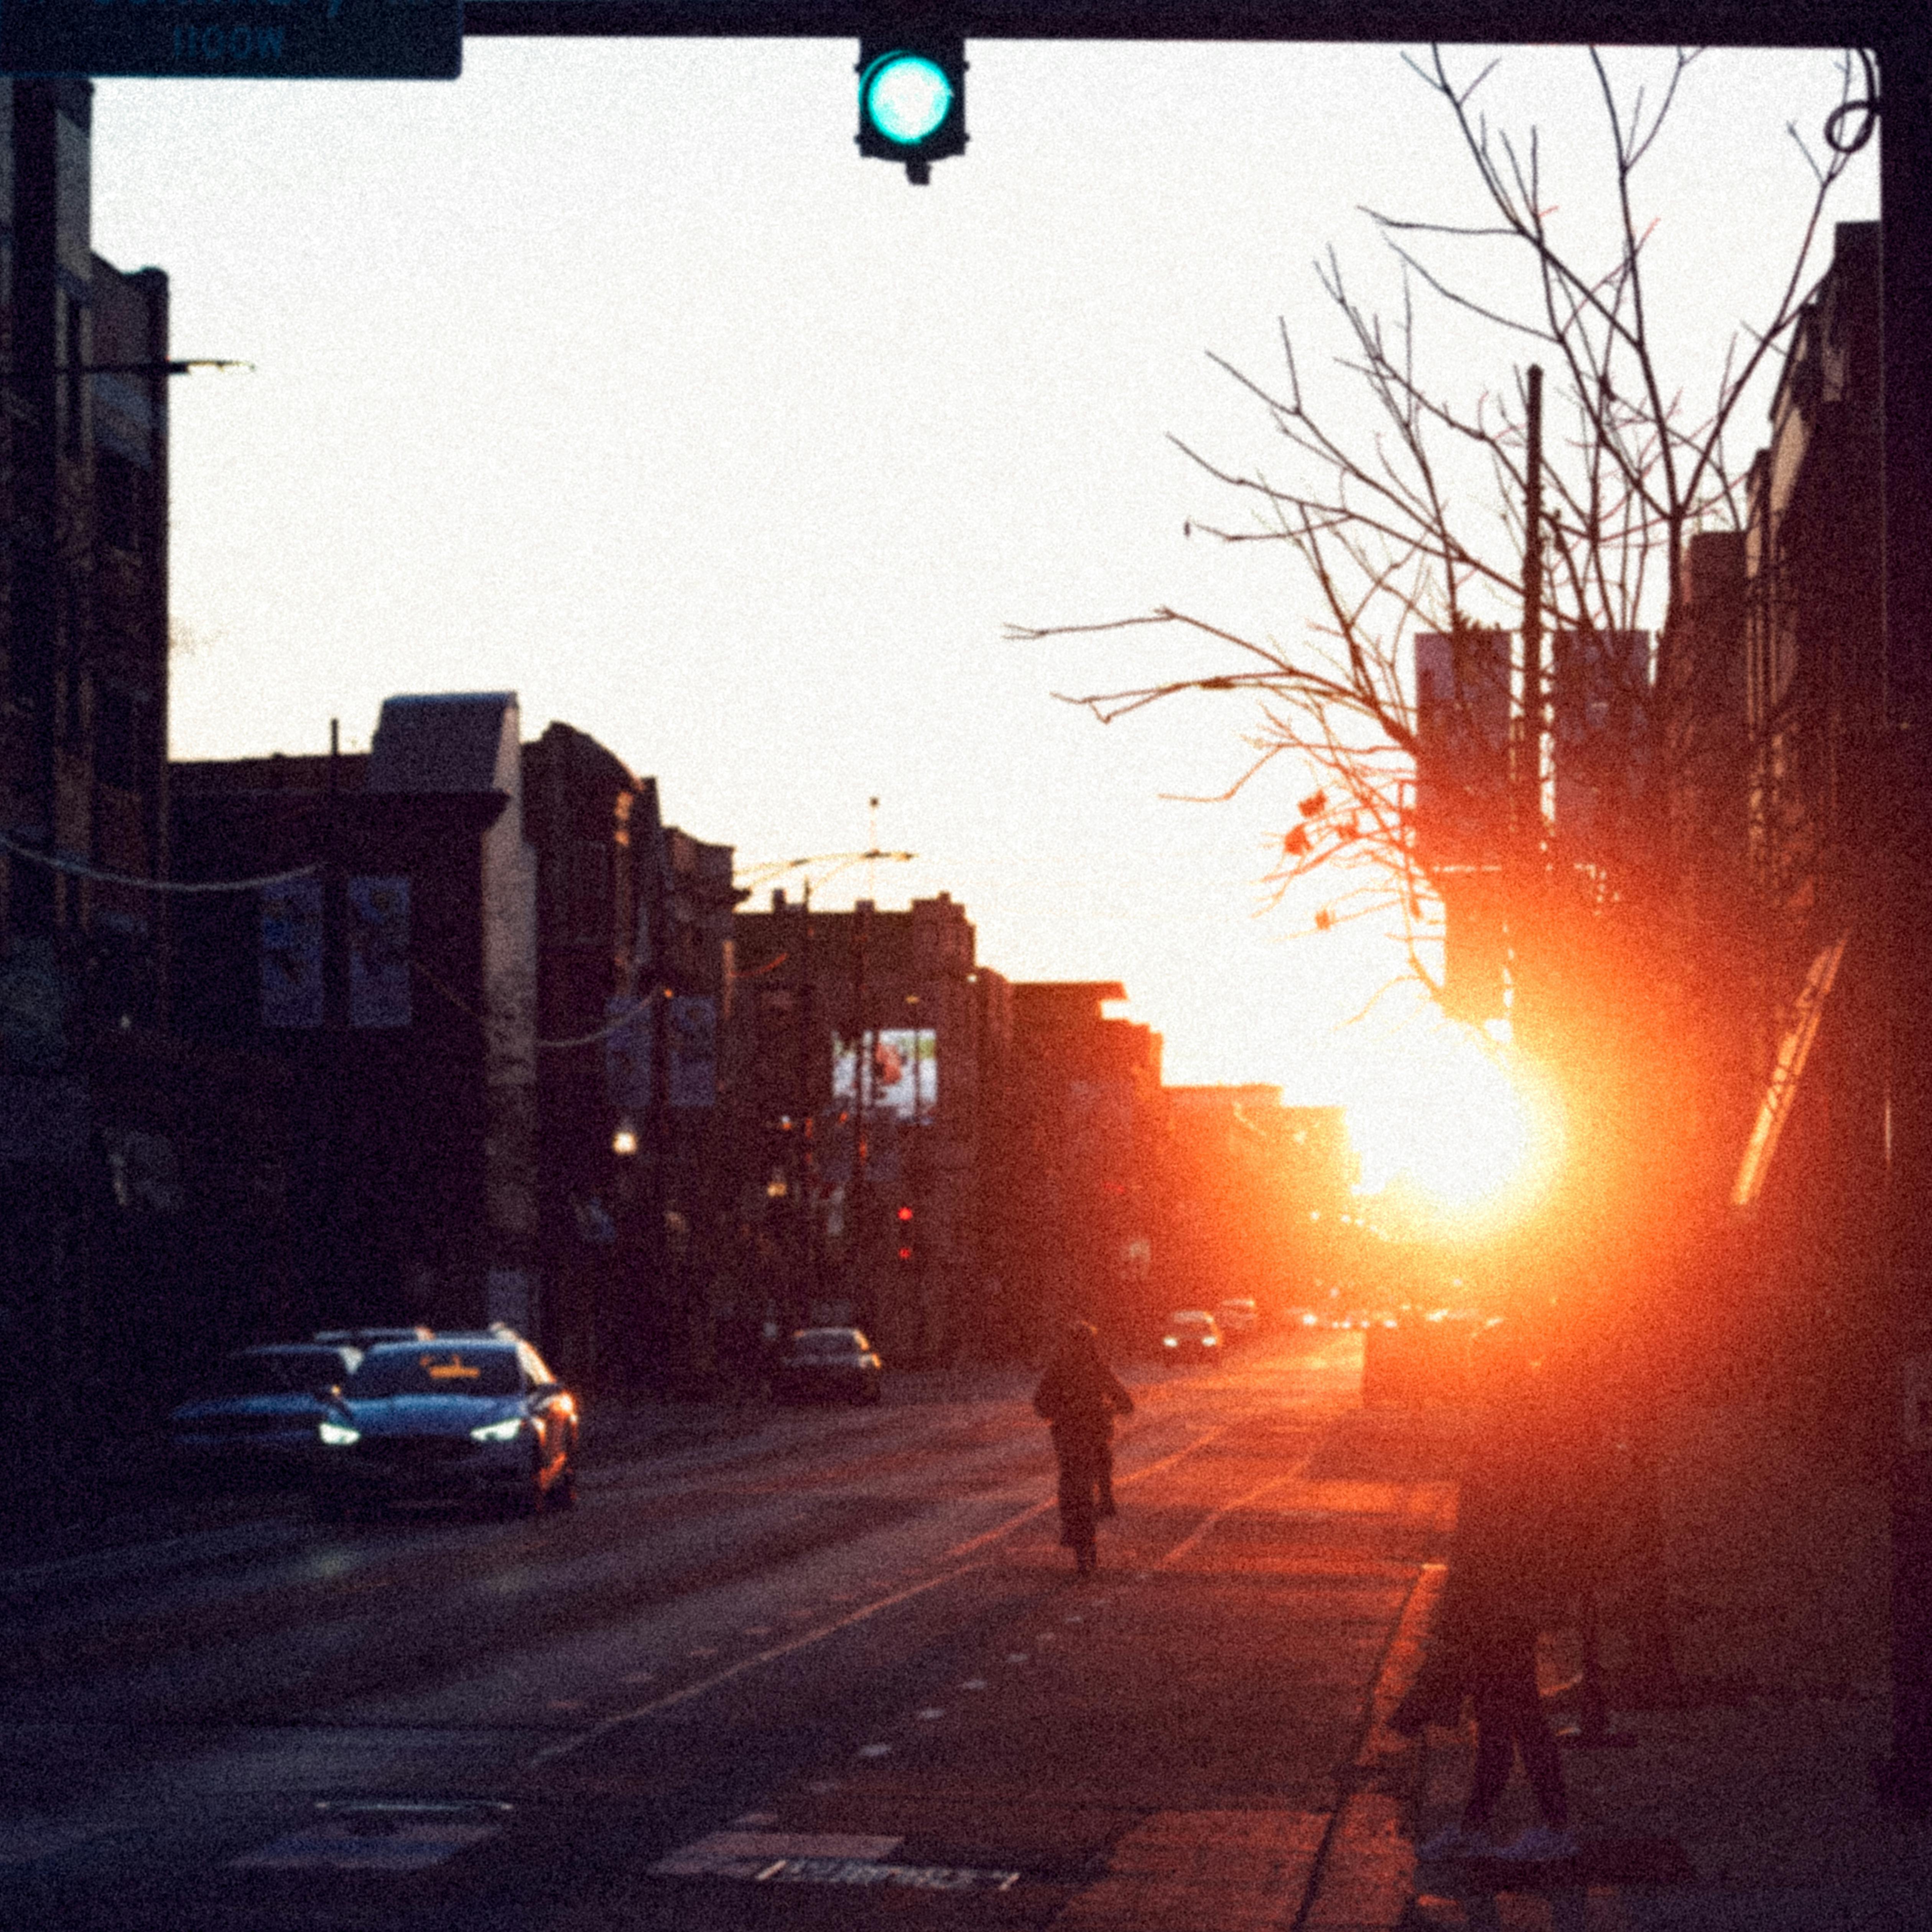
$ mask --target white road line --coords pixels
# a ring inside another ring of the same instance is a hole
[[[1051,1496],[993,1528],[950,1549],[946,1555],[956,1559],[998,1540],[1055,1507],[1055,1499]],[[1222,1424],[1206,1432],[1184,1448],[1144,1467],[1116,1476],[1115,1488],[1127,1486],[1172,1466],[1223,1434],[1230,1424]]]
[[[1226,1516],[1245,1508],[1270,1491],[1300,1478],[1306,1466],[1305,1460],[1291,1471],[1270,1479],[1251,1491],[1210,1511],[1192,1532],[1159,1559],[1156,1568],[1164,1568],[1192,1550]]]
[[[735,1663],[704,1679],[635,1708],[616,1714],[577,1736],[541,1750],[526,1761],[524,1768],[530,1769],[568,1756],[619,1730],[694,1699],[743,1674],[811,1646],[890,1608],[954,1580],[981,1566],[969,1564],[958,1566],[864,1606],[833,1622]]]

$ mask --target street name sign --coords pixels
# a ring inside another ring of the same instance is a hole
[[[462,0],[0,0],[0,74],[172,78],[423,80],[455,79],[460,73],[464,26]]]

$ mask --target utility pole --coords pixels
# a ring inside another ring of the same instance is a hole
[[[1932,274],[1932,67],[1922,19],[1901,23],[1879,50],[1883,106],[1880,144],[1885,407],[1885,746],[1875,784],[1884,802],[1877,830],[1874,966],[1883,992],[1885,1088],[1881,1118],[1886,1198],[1878,1324],[1889,1343],[1888,1384],[1872,1392],[1890,1418],[1892,1751],[1879,1771],[1882,1789],[1901,1808],[1922,1816],[1932,1810],[1932,1024],[1922,991],[1924,949],[1932,940],[1928,840],[1932,838],[1932,658],[1928,658],[1928,621],[1932,619],[1932,375],[1923,350]]]
[[[796,1056],[792,1160],[796,1276],[806,1306],[792,1309],[790,1314],[802,1320],[812,1302],[820,1299],[820,1247],[817,1220],[815,1144],[813,1130],[818,1110],[818,1086],[816,1064],[815,981],[811,905],[812,881],[808,875],[802,890],[796,1022]]]
[[[1534,956],[1544,935],[1540,932],[1544,866],[1544,751],[1547,718],[1543,644],[1543,368],[1533,364],[1527,370],[1521,631],[1522,666],[1522,706],[1515,761],[1510,862],[1516,875],[1509,896],[1511,1032],[1519,1046],[1538,1044],[1537,1030],[1547,1018],[1534,993],[1526,1000],[1525,981],[1545,965]]]
[[[868,1288],[869,1189],[867,1117],[872,1044],[868,1030],[870,926],[874,902],[868,899],[856,902],[854,910],[855,1024],[854,1106],[851,1198],[848,1203],[846,1277],[863,1326],[870,1326],[872,1316]]]

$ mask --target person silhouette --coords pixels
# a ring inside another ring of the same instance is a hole
[[[1522,1336],[1496,1335],[1482,1351],[1483,1408],[1459,1492],[1456,1528],[1432,1637],[1432,1659],[1452,1675],[1474,1708],[1478,1746],[1470,1790],[1459,1822],[1418,1846],[1418,1856],[1430,1859],[1501,1858],[1537,1863],[1576,1858],[1559,1750],[1542,1706],[1537,1676],[1538,1635],[1565,1619],[1579,1574],[1577,1470],[1571,1436],[1557,1409],[1540,1358]],[[1490,1835],[1492,1819],[1520,1755],[1540,1820],[1505,1846]]]
[[[1034,1398],[1034,1408],[1051,1426],[1058,1466],[1058,1496],[1062,1544],[1074,1550],[1078,1574],[1090,1574],[1098,1567],[1095,1526],[1100,1517],[1114,1516],[1112,1434],[1114,1418],[1133,1413],[1133,1400],[1100,1354],[1096,1330],[1088,1322],[1072,1322],[1042,1373]]]

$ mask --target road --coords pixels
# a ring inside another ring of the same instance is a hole
[[[1450,1504],[1444,1444],[1360,1406],[1355,1337],[1258,1346],[1198,1372],[1130,1373],[1139,1405],[1119,1442],[1120,1518],[1106,1528],[1098,1579],[1077,1582],[1054,1539],[1049,1451],[1019,1376],[985,1376],[969,1400],[909,1382],[876,1410],[777,1410],[736,1437],[588,1469],[576,1512],[511,1522],[422,1514],[338,1529],[272,1507],[8,1568],[0,1789],[0,1923],[68,1927],[367,1928],[722,1928],[968,1922],[1071,1927],[1184,1925],[1187,1913],[1147,1902],[1202,1846],[1239,1847],[1274,1900],[1254,1922],[1290,1925],[1363,1726],[1365,1698],[1423,1562],[1443,1543]]]

